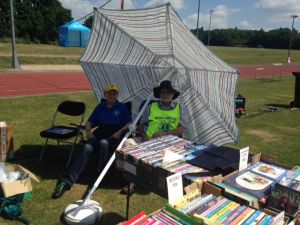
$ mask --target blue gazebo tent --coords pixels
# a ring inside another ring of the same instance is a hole
[[[90,34],[90,29],[82,24],[76,20],[72,21],[59,27],[58,31],[59,35],[59,45],[66,47],[86,47],[88,43]]]

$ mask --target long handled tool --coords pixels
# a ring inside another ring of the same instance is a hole
[[[95,201],[91,200],[92,195],[97,188],[115,159],[115,152],[111,157],[106,165],[95,182],[85,198],[86,199],[76,201],[71,204],[67,206],[64,212],[64,219],[66,223],[71,225],[80,224],[85,225],[89,224],[93,224],[100,219],[102,213],[102,209],[99,203]],[[131,133],[135,131],[137,123],[145,110],[150,101],[154,94],[151,94],[148,98],[146,102],[143,106],[135,120],[132,125],[129,126],[129,130],[124,137],[117,148],[117,150],[121,149],[124,143],[131,134]]]

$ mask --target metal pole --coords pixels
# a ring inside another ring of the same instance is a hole
[[[201,0],[199,0],[198,5],[198,9],[197,22],[197,26],[196,35],[199,40],[199,35],[198,37],[199,31],[198,32],[199,26],[199,22],[200,8],[200,4]]]
[[[291,58],[290,56],[291,48],[293,39],[293,35],[294,31],[293,33],[294,22],[295,18],[299,17],[296,15],[291,15],[292,19],[292,26],[291,33],[291,37],[289,45],[288,56],[288,64],[292,63],[291,62]]]
[[[122,11],[124,8],[124,0],[121,0],[121,7],[120,7]]]
[[[12,43],[12,58],[11,67],[14,69],[19,69],[20,67],[17,55],[16,48],[15,34],[14,21],[13,4],[12,0],[10,0],[10,4],[11,20],[11,27]]]
[[[210,11],[210,15],[209,28],[208,39],[207,44],[208,42],[207,46],[209,46],[210,38],[210,34],[211,22],[212,14],[214,10],[211,9]]]

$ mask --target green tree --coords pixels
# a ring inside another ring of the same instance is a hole
[[[93,16],[90,16],[85,20],[84,25],[90,28],[92,28],[93,20]]]
[[[57,0],[14,0],[15,23],[16,31],[16,36],[25,40],[44,43],[55,42],[58,37],[58,27],[72,20],[71,11],[62,7],[61,3]],[[1,22],[0,26],[1,30],[0,37],[10,37],[10,26],[9,28],[10,21],[9,0],[0,0],[0,18]],[[9,22],[2,23],[2,19],[7,22],[7,17],[9,18]]]
[[[10,4],[9,0],[1,0],[0,3],[0,38],[7,37],[11,35],[10,28]]]

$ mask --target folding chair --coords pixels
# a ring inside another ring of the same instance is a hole
[[[72,156],[75,147],[77,143],[78,137],[83,141],[82,125],[86,109],[86,106],[84,102],[66,100],[60,103],[57,108],[53,116],[51,127],[48,129],[41,131],[40,134],[41,137],[46,139],[44,146],[40,155],[39,162],[41,162],[49,140],[50,139],[56,140],[59,146],[64,147],[59,143],[65,143],[72,144],[72,146],[67,163],[67,167],[68,166]],[[62,122],[62,116],[66,120],[71,119],[64,117],[79,117],[79,121],[78,124],[70,123],[68,125],[66,121]]]

